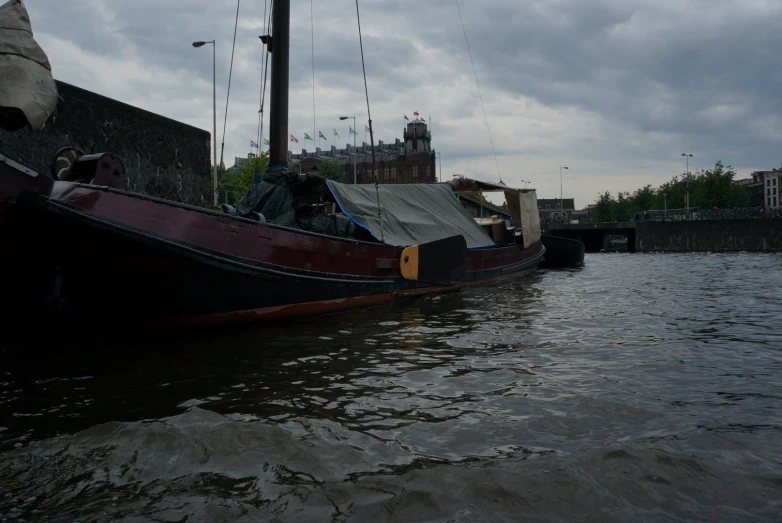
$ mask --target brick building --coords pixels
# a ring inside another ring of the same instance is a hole
[[[394,143],[386,143],[379,141],[375,148],[375,160],[380,183],[437,183],[436,162],[436,153],[431,147],[431,135],[424,120],[417,119],[408,123],[403,133],[404,142],[397,138]],[[353,163],[355,158],[357,183],[372,183],[372,149],[369,144],[364,143],[354,148],[350,143],[342,150],[333,145],[328,151],[317,148],[314,153],[304,150],[299,154],[289,153],[289,168],[295,171],[306,172],[322,161],[328,161],[344,169],[347,183],[354,183]]]

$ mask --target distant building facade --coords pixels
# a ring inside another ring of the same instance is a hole
[[[424,120],[417,119],[408,123],[403,133],[403,141],[397,138],[394,143],[378,142],[374,149],[377,172],[380,183],[437,183],[436,162],[436,153],[431,146],[431,135]],[[314,153],[304,150],[299,154],[289,153],[289,168],[294,171],[306,172],[322,161],[328,161],[343,169],[347,183],[354,183],[354,158],[356,167],[356,183],[373,183],[372,168],[372,147],[366,143],[353,147],[350,143],[342,150],[333,145],[328,151],[317,148]]]
[[[564,212],[569,214],[575,212],[575,202],[573,198],[559,199],[556,198],[552,199],[539,199],[537,200],[540,217],[545,218],[554,213]]]
[[[225,170],[228,172],[235,173],[240,171],[257,156],[253,153],[248,153],[247,157],[235,157],[235,162],[233,166]]]
[[[779,209],[782,205],[782,167],[779,169],[775,169],[768,171],[756,171],[752,173],[751,179],[739,180],[736,183],[743,185],[753,194],[762,198],[762,206],[767,209]]]

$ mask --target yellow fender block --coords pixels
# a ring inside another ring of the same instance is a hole
[[[419,272],[419,245],[408,247],[402,251],[400,259],[400,270],[404,279],[417,281]]]

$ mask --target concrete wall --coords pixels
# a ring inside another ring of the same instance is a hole
[[[636,222],[635,251],[782,251],[782,219],[746,219],[744,220],[711,220],[684,222]]]
[[[49,175],[53,155],[61,147],[73,145],[87,153],[108,152],[115,153],[123,159],[127,171],[128,189],[141,193],[200,206],[210,206],[211,198],[210,152],[211,148],[210,133],[196,128],[59,81],[57,85],[62,99],[54,115],[50,117],[43,131],[34,133],[24,130],[11,133],[0,129],[0,152],[32,168]]]

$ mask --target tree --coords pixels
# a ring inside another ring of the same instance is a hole
[[[616,202],[612,197],[608,191],[600,195],[596,201],[595,211],[599,222],[610,222],[612,217],[612,210]]]
[[[632,210],[633,207],[630,193],[626,192],[619,192],[617,198],[617,199],[612,208],[611,219],[615,222],[625,222],[629,221],[633,213]]]
[[[345,183],[347,179],[343,168],[329,161],[323,160],[318,165],[318,173],[324,178],[336,181],[336,182]]]
[[[749,204],[749,196],[744,188],[737,186],[734,182],[736,171],[730,166],[725,167],[718,161],[712,169],[699,171],[691,184],[691,205],[698,208],[729,207],[743,207]]]
[[[268,152],[263,152],[259,156],[255,157],[242,166],[240,170],[225,171],[221,178],[220,191],[220,201],[233,205],[241,199],[247,193],[253,182],[256,175],[263,175],[266,171],[268,164]]]
[[[656,190],[650,185],[640,188],[631,195],[627,193],[619,193],[616,199],[612,198],[609,192],[600,195],[596,201],[599,221],[624,221],[632,218],[637,213],[649,210],[680,209],[686,207],[687,179],[674,176],[669,182],[665,182]],[[719,160],[713,168],[697,172],[689,178],[690,207],[710,209],[716,206],[720,208],[745,207],[753,204],[752,197],[745,188],[734,183],[736,172],[731,166],[724,166]]]
[[[666,208],[670,209],[684,207],[685,183],[675,176],[670,181],[664,183],[657,189],[652,209],[663,210]]]
[[[657,191],[650,185],[644,187],[635,191],[631,197],[632,209],[632,213],[633,215],[638,212],[642,212],[653,209]]]

